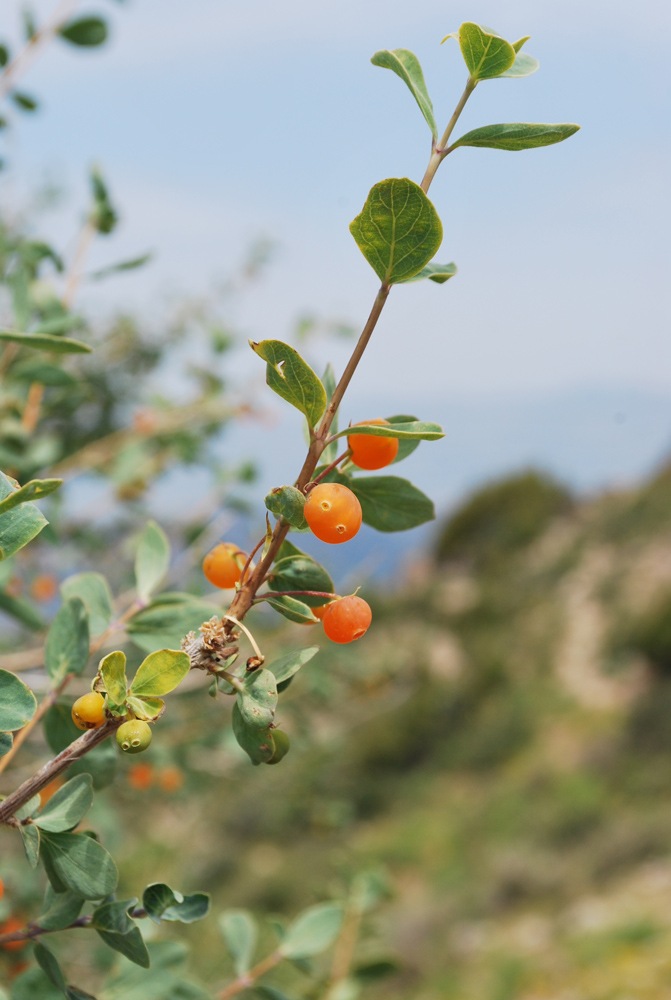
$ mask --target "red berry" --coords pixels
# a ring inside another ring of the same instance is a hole
[[[351,458],[352,462],[360,468],[369,471],[380,469],[390,464],[395,459],[398,452],[398,439],[393,437],[387,437],[359,434],[348,435],[348,444],[352,453]],[[382,424],[389,425],[389,422],[383,419],[378,418],[362,422],[368,424]]]
[[[324,631],[328,638],[337,643],[347,643],[359,639],[365,634],[372,620],[372,614],[369,605],[362,599],[353,595],[336,600],[327,606],[323,619]]]
[[[240,551],[239,547],[232,543],[218,543],[205,557],[203,563],[203,572],[210,583],[221,589],[232,589],[239,580],[247,559],[247,554]]]
[[[336,483],[323,483],[314,487],[308,495],[304,508],[304,516],[314,535],[322,541],[332,544],[337,544],[347,541],[356,535],[362,523],[362,512],[360,504],[354,493],[346,487]]]

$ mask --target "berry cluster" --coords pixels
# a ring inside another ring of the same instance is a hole
[[[350,540],[358,533],[362,523],[362,508],[357,496],[346,486],[332,482],[317,483],[309,487],[303,510],[304,519],[315,537],[329,544],[340,544]],[[351,595],[339,597],[311,609],[313,615],[322,622],[326,636],[335,643],[348,643],[363,637],[371,622],[372,614],[369,605],[360,597]],[[222,589],[232,588],[239,584],[249,562],[249,556],[232,543],[220,542],[206,555],[203,564],[204,575],[211,584]],[[354,466],[367,471],[378,470],[392,463],[397,456],[399,444],[397,438],[376,436],[369,434],[349,434],[346,457]],[[364,422],[368,424],[389,424],[380,418]]]

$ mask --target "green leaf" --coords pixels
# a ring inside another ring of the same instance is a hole
[[[243,690],[238,692],[237,702],[240,713],[245,723],[256,728],[267,729],[273,722],[278,699],[275,674],[266,669],[258,669],[246,675],[243,681]]]
[[[23,111],[32,112],[38,110],[38,103],[36,99],[27,93],[15,90],[10,93],[10,98],[19,109]]]
[[[89,655],[89,635],[88,614],[84,604],[80,598],[73,597],[64,601],[57,613],[48,631],[45,647],[45,666],[55,686],[68,674],[80,675],[85,669]]]
[[[293,597],[279,596],[278,597],[268,598],[266,602],[285,617],[291,621],[302,624],[308,622],[313,623],[319,621],[312,613],[309,606]]]
[[[26,360],[12,367],[12,378],[23,380],[27,382],[40,382],[48,386],[72,388],[78,384],[78,380],[68,372],[57,366],[35,358],[27,358]]]
[[[112,275],[136,269],[143,266],[152,260],[153,254],[149,252],[138,257],[126,260],[107,266],[88,275],[89,280],[100,280]]]
[[[69,22],[58,30],[60,37],[74,45],[81,47],[97,47],[107,40],[108,30],[106,22],[98,17],[83,17]]]
[[[218,919],[219,928],[233,960],[235,972],[238,977],[245,975],[249,971],[253,958],[258,936],[257,924],[251,914],[244,910],[230,909],[223,912]]]
[[[64,599],[78,597],[82,600],[88,612],[89,618],[89,629],[92,637],[98,636],[105,631],[111,622],[113,616],[112,597],[105,577],[98,573],[92,572],[86,572],[71,576],[64,580],[60,587],[61,593]]]
[[[291,1000],[291,998],[285,993],[276,987],[261,983],[254,986],[254,993],[263,1000]],[[341,1000],[336,994],[332,993],[331,992],[330,997],[334,1000]]]
[[[334,593],[334,585],[329,575],[323,567],[310,557],[302,555],[292,556],[276,561],[272,569],[268,584],[273,591],[285,591],[308,590],[330,593]],[[328,598],[302,595],[299,601],[309,607],[318,607],[327,602]]]
[[[10,60],[10,52],[8,48],[5,44],[0,44],[0,68],[5,67]]]
[[[71,716],[71,704],[59,701],[48,710],[44,718],[44,730],[47,741],[51,750],[57,754],[61,752],[83,733],[75,726]]]
[[[68,338],[43,334],[28,334],[14,331],[0,330],[0,341],[12,342],[24,347],[61,354],[70,353],[91,353],[93,349],[83,342]]]
[[[90,774],[82,774],[72,778],[57,790],[34,820],[34,825],[45,831],[52,833],[61,833],[72,829],[77,826],[88,811],[93,801],[93,792]]]
[[[68,890],[62,893],[55,893],[51,885],[47,884],[42,914],[38,918],[38,925],[46,930],[59,930],[69,926],[78,917],[84,903],[83,897]]]
[[[116,890],[118,879],[117,868],[110,854],[95,839],[80,833],[48,833],[43,831],[41,838],[40,854],[43,859],[47,859],[45,867],[49,876],[49,869],[56,877],[57,882],[86,899],[95,900],[103,898]],[[50,880],[56,891],[60,890],[50,875]]]
[[[19,826],[19,828],[25,852],[28,862],[31,868],[35,869],[38,865],[40,844],[40,834],[38,828],[31,824],[24,826]]]
[[[141,611],[130,620],[126,630],[133,640],[143,651],[151,653],[158,648],[174,648],[179,646],[182,638],[190,631],[197,630],[202,623],[218,613],[216,607],[201,601],[192,600],[182,603],[165,603],[164,595],[160,595],[151,606]]]
[[[276,682],[279,684],[287,680],[293,676],[308,662],[314,657],[319,650],[318,646],[313,646],[297,651],[288,653],[269,664],[267,669],[271,671],[275,676]]]
[[[321,953],[329,948],[337,938],[343,922],[344,913],[342,905],[325,903],[311,907],[299,915],[289,927],[280,949],[286,958],[293,959],[307,958]]]
[[[457,273],[457,266],[453,263],[443,265],[431,262],[419,272],[412,277],[406,280],[406,283],[427,279],[431,280],[439,284],[443,284]]]
[[[373,65],[389,69],[402,79],[407,85],[415,99],[435,139],[439,136],[434,116],[432,103],[427,90],[422,69],[418,59],[412,52],[406,49],[397,49],[395,50],[381,50],[375,53],[371,59]]]
[[[429,498],[407,480],[392,476],[357,477],[351,480],[350,487],[360,501],[364,522],[379,531],[388,532],[408,530],[435,518],[435,511],[433,503]]]
[[[275,750],[274,741],[272,735],[272,730],[264,730],[248,725],[242,715],[236,701],[233,707],[232,718],[232,726],[235,737],[238,743],[249,756],[253,764],[257,765],[269,761]]]
[[[35,959],[51,983],[64,993],[66,992],[67,984],[56,958],[52,952],[40,941],[35,943],[33,951]]]
[[[339,432],[338,437],[348,436],[352,434],[393,437],[399,440],[414,440],[418,441],[425,440],[439,440],[445,436],[441,426],[434,423],[418,421],[413,421],[406,423],[397,421],[390,425],[380,424],[358,424],[347,428]]]
[[[279,517],[283,517],[293,526],[302,529],[308,527],[303,512],[306,499],[303,493],[292,485],[274,488],[265,498],[265,506],[272,513]]]
[[[522,78],[530,75],[536,72],[539,67],[539,61],[526,52],[520,52],[516,49],[517,54],[513,65],[505,72],[500,74],[501,78]],[[514,43],[512,48],[516,48],[517,43]]]
[[[31,541],[43,528],[48,522],[37,507],[29,504],[21,504],[20,506],[0,514],[0,561],[8,558]],[[15,492],[14,484],[4,473],[0,472],[0,501],[7,499]]]
[[[392,464],[396,464],[406,458],[411,454],[419,447],[420,441],[416,439],[399,439],[399,445],[397,454]],[[391,425],[404,424],[417,422],[417,418],[412,415],[402,414],[390,416],[385,418]]]
[[[30,602],[22,598],[11,596],[5,592],[0,591],[0,609],[13,617],[22,624],[33,630],[43,630],[46,626],[44,621],[34,608]]]
[[[135,922],[129,915],[129,910],[133,909],[138,900],[132,899],[123,901],[105,903],[94,910],[90,926],[95,929],[103,941],[111,948],[119,952],[135,964],[148,969],[150,965],[149,955],[141,933]]]
[[[127,699],[127,706],[135,715],[139,719],[143,721],[150,722],[156,721],[162,714],[165,708],[165,704],[163,700],[158,698],[144,697],[129,695]]]
[[[513,65],[516,55],[515,50],[511,44],[493,32],[484,30],[481,26],[471,22],[465,22],[460,26],[458,38],[463,57],[469,70],[471,81],[476,82],[480,80],[495,78],[508,70]]]
[[[420,187],[408,178],[383,180],[372,187],[361,213],[350,223],[350,231],[365,258],[384,284],[400,283],[418,273],[434,256],[441,244],[443,234],[442,225],[434,207]]]
[[[141,538],[136,556],[135,567],[136,586],[139,599],[144,602],[148,602],[154,589],[161,583],[167,571],[170,558],[170,544],[165,533],[155,521],[149,521]]]
[[[40,499],[52,493],[62,485],[63,480],[59,479],[47,479],[45,480],[32,480],[17,490],[14,490],[3,499],[0,503],[0,514],[4,513],[9,510],[23,503]]]
[[[146,657],[138,669],[130,688],[130,694],[142,697],[159,697],[169,693],[177,687],[190,671],[190,660],[186,653],[176,650],[164,649],[155,652]]]
[[[22,820],[31,817],[36,814],[40,807],[40,797],[39,793],[33,796],[26,802],[22,806],[17,809],[15,815],[17,819]]]
[[[474,130],[459,138],[451,148],[455,149],[461,146],[469,146],[516,151],[550,145],[563,141],[579,130],[579,125],[567,123],[557,124],[523,123],[505,123],[486,126]]]
[[[313,370],[294,349],[280,341],[274,340],[266,340],[259,342],[250,341],[250,345],[256,354],[266,361],[266,382],[271,389],[305,415],[310,427],[314,427],[322,416],[326,406],[326,393],[323,385]]]
[[[36,699],[31,690],[14,674],[0,668],[0,730],[7,732],[21,729],[30,721],[36,710]]]
[[[142,904],[148,915],[155,923],[160,924],[163,920],[176,922],[191,923],[204,918],[208,914],[210,906],[210,897],[208,893],[199,892],[188,895],[183,895],[162,883],[155,883],[147,886],[144,891],[142,899]]]
[[[98,668],[104,684],[111,710],[120,709],[125,703],[127,691],[127,682],[125,669],[126,665],[126,655],[121,651],[114,651],[106,655],[101,661]]]
[[[0,732],[0,758],[10,751],[13,745],[13,736],[11,732]]]

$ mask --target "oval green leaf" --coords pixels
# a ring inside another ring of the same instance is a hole
[[[57,882],[86,899],[94,900],[103,898],[116,890],[118,879],[117,868],[110,854],[95,840],[83,834],[42,832],[40,854],[48,859],[44,866],[56,876]],[[59,891],[58,886],[54,885],[55,890]]]
[[[473,130],[461,137],[452,145],[451,150],[463,146],[468,146],[515,151],[545,146],[561,142],[573,135],[579,130],[580,126],[572,123],[551,124],[537,123],[504,123],[486,126]]]
[[[98,17],[83,17],[71,21],[59,29],[58,33],[61,38],[79,47],[95,47],[104,43],[107,38],[108,31],[106,22]]]
[[[351,479],[349,486],[358,498],[361,504],[364,523],[382,532],[391,532],[408,530],[435,518],[435,509],[432,501],[415,486],[403,478],[391,476],[359,477]]]
[[[146,969],[150,966],[149,954],[141,933],[136,924],[129,914],[129,910],[134,909],[137,899],[109,902],[96,908],[92,914],[90,926],[95,929],[101,938],[109,947],[123,955],[132,962]]]
[[[505,72],[499,75],[503,78],[521,78],[534,74],[539,68],[539,61],[527,53],[516,50],[517,54],[513,65]],[[512,46],[515,48],[517,43]]]
[[[80,675],[85,669],[89,655],[89,635],[88,614],[84,604],[79,597],[73,597],[66,600],[59,609],[50,627],[45,644],[45,666],[54,684],[59,683],[68,674]]]
[[[186,923],[191,923],[203,918],[208,915],[210,904],[210,897],[208,893],[199,892],[188,895],[183,895],[162,883],[155,883],[147,886],[144,891],[142,899],[142,904],[151,920],[158,924],[163,920]]]
[[[268,585],[272,591],[285,591],[308,590],[326,593],[334,593],[334,585],[327,571],[318,563],[308,556],[301,555],[283,558],[279,560],[273,565]],[[328,598],[300,595],[300,602],[310,607],[318,607],[324,604]]]
[[[293,526],[300,529],[307,527],[303,511],[306,499],[303,493],[293,486],[284,486],[272,489],[265,498],[265,506],[272,513],[279,517],[283,517]]]
[[[190,666],[189,657],[182,651],[164,649],[155,652],[146,657],[138,669],[130,688],[130,694],[142,697],[160,697],[174,690],[189,672]]]
[[[232,726],[234,735],[239,745],[248,755],[255,766],[270,760],[274,753],[275,747],[271,729],[260,729],[247,723],[243,717],[236,701],[233,707],[232,716]]]
[[[112,599],[108,583],[103,575],[95,572],[86,572],[67,577],[59,587],[64,598],[80,597],[88,612],[90,634],[95,638],[107,629],[113,617]]]
[[[276,681],[278,685],[292,677],[308,662],[314,657],[319,650],[319,647],[315,646],[288,653],[269,664],[268,668],[275,676]]]
[[[271,389],[305,415],[310,427],[314,427],[322,416],[326,406],[326,392],[322,383],[313,370],[293,348],[283,342],[275,340],[265,340],[260,342],[249,342],[254,352],[266,361],[266,382]]]
[[[353,434],[392,437],[402,440],[429,441],[442,439],[445,435],[441,426],[432,422],[414,421],[406,423],[394,419],[394,423],[386,424],[359,424],[346,428],[334,436],[339,438]]]
[[[0,341],[12,342],[24,347],[56,353],[92,353],[92,348],[85,343],[69,338],[44,334],[28,334],[14,331],[0,330]]]
[[[34,824],[42,830],[53,833],[65,832],[77,826],[89,810],[93,800],[92,780],[90,774],[80,774],[66,782],[51,798],[34,820]]]
[[[9,732],[23,728],[33,716],[36,710],[36,699],[31,690],[14,674],[0,668],[0,730]]]
[[[435,139],[437,139],[438,133],[432,103],[428,93],[422,69],[418,59],[412,52],[406,49],[398,49],[394,50],[381,50],[375,53],[371,59],[373,65],[389,69],[402,79],[408,87],[416,101]]]
[[[392,178],[380,182],[371,189],[362,211],[350,225],[350,231],[363,255],[384,284],[392,284],[404,281],[418,273],[434,256],[441,244],[443,233],[441,221],[433,205],[419,186],[407,178],[396,179]]]
[[[163,529],[154,521],[149,521],[141,537],[136,556],[135,565],[135,573],[137,592],[139,599],[144,602],[148,602],[154,589],[161,583],[168,569],[170,558],[170,543]]]
[[[106,655],[100,662],[98,669],[103,681],[111,708],[121,708],[125,702],[127,691],[127,682],[125,669],[126,665],[126,655],[121,651],[113,651]]]
[[[1,514],[23,503],[40,499],[50,494],[59,488],[64,481],[60,479],[46,479],[44,480],[32,480],[17,490],[14,490],[3,499],[0,503],[0,514]]]
[[[314,906],[301,913],[289,927],[280,948],[285,957],[291,959],[308,958],[321,953],[329,948],[337,938],[343,923],[344,911],[342,905],[325,903]]]
[[[243,682],[243,690],[239,691],[237,697],[237,704],[242,718],[247,725],[254,728],[267,729],[273,722],[278,699],[276,679],[274,673],[266,669],[258,669],[245,676]]]
[[[252,962],[257,940],[258,932],[255,920],[248,911],[230,909],[223,912],[218,919],[218,923],[220,931],[233,960],[236,976],[243,976],[248,972]]]
[[[305,603],[293,597],[287,596],[277,596],[279,597],[266,598],[268,604],[289,620],[298,623],[303,624],[308,622],[315,623],[319,620],[312,613],[309,606]]]
[[[516,52],[512,45],[500,36],[472,22],[464,22],[459,29],[458,38],[461,51],[470,74],[471,82],[498,77],[512,67],[516,57]]]

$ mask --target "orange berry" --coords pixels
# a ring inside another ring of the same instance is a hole
[[[61,776],[57,776],[39,792],[40,802],[41,809],[50,799],[55,793],[64,783],[64,778]]]
[[[72,719],[76,726],[81,730],[87,730],[100,728],[105,721],[104,708],[104,698],[99,692],[91,692],[76,700],[72,708]]]
[[[358,434],[348,435],[348,445],[352,452],[351,461],[361,469],[372,471],[380,469],[390,464],[397,456],[399,443],[397,438]],[[389,421],[379,418],[362,422],[368,424],[382,424],[389,425]]]
[[[174,793],[180,790],[184,783],[184,775],[180,768],[174,766],[170,766],[162,769],[159,775],[159,783],[161,788],[164,792],[169,794]]]
[[[41,602],[45,602],[51,600],[57,592],[58,587],[56,578],[52,575],[48,574],[39,574],[33,580],[31,584],[31,594],[34,599]]]
[[[148,763],[138,763],[132,765],[129,769],[127,775],[128,784],[137,791],[147,791],[151,786],[154,779],[154,769],[152,765]]]
[[[362,511],[359,501],[353,492],[343,485],[332,483],[322,483],[314,487],[308,495],[304,508],[304,516],[314,535],[325,543],[336,544],[346,542],[357,534],[362,522]]]
[[[232,589],[239,580],[248,557],[246,553],[241,551],[238,546],[232,543],[219,543],[206,555],[203,561],[203,572],[209,582],[220,589]]]
[[[347,643],[361,638],[367,630],[372,620],[371,610],[367,602],[356,596],[352,595],[337,600],[327,605],[323,620],[324,631],[328,638],[337,643]]]
[[[15,932],[24,928],[25,924],[23,920],[16,916],[10,916],[0,926],[0,934],[10,934]],[[20,950],[25,947],[30,942],[27,940],[16,940],[18,941],[7,942],[0,946],[4,949],[10,951]]]

